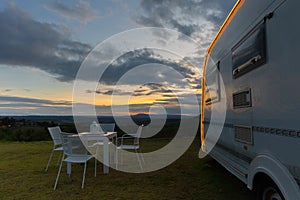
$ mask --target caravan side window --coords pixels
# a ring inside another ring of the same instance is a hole
[[[239,77],[248,72],[262,65],[266,62],[266,21],[262,21],[257,25],[241,40],[232,48],[232,75],[234,79]]]
[[[208,64],[207,67],[206,72],[206,76],[205,85],[206,83],[205,92],[205,103],[206,105],[214,103],[220,101],[220,77],[219,72],[220,62],[215,63],[211,60]]]

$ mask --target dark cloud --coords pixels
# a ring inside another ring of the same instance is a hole
[[[61,81],[73,81],[81,63],[84,58],[91,51],[91,46],[77,41],[71,40],[71,36],[67,28],[56,24],[43,23],[32,19],[28,14],[13,4],[7,4],[7,6],[0,14],[0,36],[0,64],[4,64],[18,66],[34,67],[52,74],[55,78]],[[195,73],[191,69],[183,67],[180,63],[170,60],[164,58],[147,49],[143,49],[126,53],[111,64],[106,71],[101,80],[104,84],[112,85],[116,83],[125,73],[137,66],[150,63],[154,65],[157,64],[166,65],[187,76],[191,76]],[[111,54],[116,48],[108,46],[103,53]],[[139,76],[137,75],[129,84],[135,84]],[[103,61],[100,65],[105,66],[108,61]],[[81,78],[89,81],[89,75]],[[154,76],[150,73],[143,73],[149,76]],[[94,73],[92,69],[90,73]]]
[[[129,95],[132,93],[121,91],[123,90],[116,89],[118,90],[107,90],[97,89],[96,91],[88,90],[86,90],[86,93],[94,93],[104,95],[112,95],[114,93],[116,95]]]
[[[58,0],[55,1],[55,2],[46,5],[46,8],[52,11],[56,12],[66,18],[76,20],[82,23],[86,23],[91,20],[97,17],[97,15],[96,10],[92,9],[89,3],[84,1],[79,1],[78,4],[77,3],[75,7],[69,7]]]
[[[19,66],[34,67],[52,74],[55,78],[61,81],[73,81],[81,63],[84,58],[91,51],[91,46],[71,39],[71,36],[67,28],[59,25],[39,22],[33,19],[26,13],[15,5],[8,2],[6,7],[0,14],[0,36],[0,64]],[[195,72],[191,69],[186,67],[181,63],[169,59],[165,59],[152,51],[144,49],[126,53],[111,64],[108,68],[100,81],[106,84],[111,85],[115,84],[125,73],[137,66],[150,63],[154,66],[156,64],[166,65],[181,73],[190,80],[195,76]],[[111,54],[115,49],[113,46],[101,53]],[[135,79],[138,80],[138,75],[127,84],[136,84]],[[108,61],[102,61],[101,66],[106,65]],[[150,77],[155,75],[150,73],[144,73]],[[161,12],[160,16],[165,17],[171,13],[165,15]],[[89,76],[81,78],[89,81]],[[92,69],[90,73],[94,73]]]
[[[3,93],[12,92],[12,91],[16,91],[16,89],[11,89],[10,88],[2,90]],[[21,91],[30,92],[31,92],[31,90],[26,88],[25,89],[21,89]],[[17,91],[19,91],[18,89]]]
[[[175,96],[171,94],[173,93],[173,92],[165,86],[159,84],[153,83],[149,83],[147,84],[142,86],[141,85],[139,89],[135,90],[134,91],[133,93],[121,90],[122,89],[98,89],[95,91],[90,90],[86,90],[86,93],[94,93],[104,95],[121,95],[140,96],[146,96],[155,94],[159,94],[163,96],[171,96],[169,95]]]
[[[67,28],[56,24],[44,23],[33,20],[29,15],[12,3],[8,3],[6,8],[0,13],[0,35],[1,33],[0,42],[0,64],[20,66],[34,67],[52,74],[60,81],[68,81],[73,80],[81,63],[81,62],[91,49],[91,46],[86,44],[71,40],[71,36]]]
[[[171,105],[175,103],[178,107],[178,103],[179,105],[177,97],[174,97],[174,95],[172,96],[168,96],[168,98],[163,98],[155,99],[157,100],[153,103],[171,104],[169,105]]]
[[[143,49],[141,50],[137,50],[129,52],[123,55],[117,59],[111,64],[110,64],[101,77],[100,82],[109,85],[115,85],[122,76],[129,71],[139,66],[146,65],[148,71],[135,71],[136,74],[132,75],[132,78],[129,78],[126,83],[132,85],[140,83],[141,79],[148,80],[152,80],[154,79],[162,82],[168,80],[172,79],[171,75],[165,74],[166,78],[159,77],[159,73],[163,74],[165,70],[157,71],[157,68],[162,68],[161,65],[166,66],[171,68],[185,77],[188,78],[191,76],[195,75],[195,71],[190,68],[183,66],[182,63],[173,60],[165,59],[160,56],[153,51],[148,49]],[[181,80],[176,81],[181,83]],[[137,74],[140,72],[142,74]]]
[[[188,61],[184,59],[178,61],[174,61],[169,59],[164,59],[153,50],[145,49],[129,52],[115,60],[106,70],[100,80],[99,88],[95,91],[89,90],[85,91],[88,93],[93,93],[110,96],[113,95],[113,88],[114,90],[114,95],[128,95],[134,97],[145,97],[153,95],[157,95],[159,99],[154,102],[156,103],[161,103],[168,106],[176,106],[172,100],[172,99],[176,98],[177,94],[190,93],[194,93],[196,89],[200,89],[200,75],[194,66],[189,65]],[[145,66],[145,68],[131,72],[127,80],[121,83],[117,82],[128,72],[141,65]],[[168,66],[172,70],[179,73],[183,76],[178,79],[178,75],[174,75],[160,65]],[[133,92],[129,87],[126,91],[126,85],[142,85]],[[118,84],[122,85],[121,89],[118,88]],[[143,81],[149,82],[145,85]],[[157,65],[159,67],[153,67]]]
[[[136,89],[132,95],[133,96],[146,96],[150,95],[159,94],[163,96],[172,94],[172,91],[165,86],[160,84],[154,83],[149,83],[142,86],[137,90]]]
[[[217,31],[236,2],[236,0],[223,1],[217,0],[156,0],[152,1],[142,0],[140,3],[141,10],[139,12],[134,18],[137,23],[143,26],[169,28],[174,29],[186,35],[191,37],[198,43],[198,47],[194,53],[177,64],[177,65],[187,69],[184,73],[187,81],[189,82],[191,88],[197,90],[201,88],[201,84],[200,82],[201,76],[200,71],[196,72],[184,63],[197,63],[198,67],[202,67],[207,48],[211,42]],[[163,35],[159,35],[159,37],[168,38],[167,34]],[[186,37],[181,37],[177,38],[181,40],[186,40]]]
[[[1,91],[5,92],[11,92],[13,90],[11,89],[5,89]]]
[[[55,106],[61,106],[68,105],[68,106],[72,105],[72,102],[68,101],[54,101],[42,99],[30,98],[25,97],[7,96],[0,96],[0,102],[15,102],[29,104],[27,103],[34,104],[50,105]],[[4,104],[0,104],[0,106],[2,105]]]
[[[232,7],[237,0],[224,1],[216,0],[201,0],[203,1],[195,0],[153,0],[155,1],[142,0],[140,4],[142,11],[140,15],[136,18],[136,22],[144,26],[164,27],[169,28],[173,28],[189,36],[193,36],[193,34],[201,32],[207,32],[211,28],[215,31],[225,18],[225,17]],[[213,27],[209,27],[209,25],[217,25]]]

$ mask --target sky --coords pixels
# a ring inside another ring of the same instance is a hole
[[[91,78],[103,65],[107,67],[102,76],[97,82],[97,87],[86,87],[80,97],[76,99],[76,103],[83,105],[94,105],[98,115],[111,115],[113,105],[116,109],[116,114],[122,115],[124,108],[128,106],[131,114],[146,113],[160,114],[161,106],[165,107],[167,114],[198,115],[200,110],[191,99],[195,96],[200,102],[201,90],[201,71],[206,50],[234,4],[236,0],[163,0],[136,0],[126,1],[121,0],[85,1],[81,0],[67,1],[56,0],[52,1],[14,0],[12,1],[0,1],[0,116],[11,115],[72,115],[72,103],[74,103],[74,95],[73,91],[75,80],[79,79],[77,83],[88,85],[92,82]],[[133,30],[148,27],[166,28],[184,35],[170,40],[171,36],[152,31],[154,40],[149,42],[151,37],[138,31],[131,34],[131,39],[145,40],[154,46],[159,43],[167,49],[173,44],[174,48],[179,48],[183,56],[174,54],[163,49],[139,48],[126,52],[119,49],[130,45],[121,37],[118,44],[112,40],[129,33]],[[84,61],[103,41],[109,41],[105,48],[101,48],[101,58],[99,66],[90,69],[85,77],[78,76],[78,72]],[[121,54],[118,58],[111,60],[113,54]],[[193,48],[189,48],[188,44],[193,39]],[[179,72],[182,76],[177,76],[173,71]],[[90,100],[91,95],[96,99]]]

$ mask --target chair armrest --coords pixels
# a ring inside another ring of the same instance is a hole
[[[66,145],[72,143],[70,142],[63,142],[62,145]]]
[[[135,134],[125,134],[120,137],[122,138],[133,138],[138,136]]]
[[[116,140],[116,144],[118,144],[118,140],[121,139],[121,145],[123,145],[123,141],[126,139],[132,139],[138,136],[135,134],[125,134],[120,137],[117,137]]]

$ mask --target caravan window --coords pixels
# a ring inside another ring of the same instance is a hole
[[[205,103],[208,104],[214,103],[219,101],[220,99],[220,83],[219,68],[220,62],[218,62],[216,63],[211,60],[208,64],[207,66],[206,73],[206,78],[205,83],[206,81],[205,94]]]
[[[240,41],[232,48],[232,74],[233,78],[237,78],[242,75],[262,65],[266,62],[266,33],[265,21],[261,21],[258,25],[256,25],[254,29],[253,29]]]

